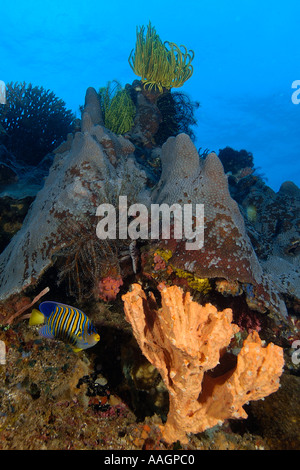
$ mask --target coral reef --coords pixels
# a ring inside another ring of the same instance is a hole
[[[11,327],[5,331],[0,329],[0,340],[6,344],[6,363],[0,366],[0,450],[85,449],[136,449],[133,436],[141,438],[142,429],[134,431],[137,426],[134,415],[122,400],[112,392],[111,386],[102,374],[93,370],[93,360],[85,355],[74,354],[69,346],[57,341],[52,342],[50,346],[47,340],[40,337],[35,329],[30,330],[23,321],[17,328]],[[158,434],[153,425],[148,433],[149,437]],[[138,445],[143,445],[144,439]]]
[[[124,319],[123,308],[117,311],[116,307],[108,309],[106,304],[97,303],[89,314],[101,324],[102,340],[96,350],[90,353],[74,354],[65,343],[53,342],[39,337],[37,331],[29,327],[26,322],[13,323],[10,327],[0,325],[0,340],[6,344],[6,365],[0,365],[0,449],[37,450],[47,449],[64,450],[70,449],[79,450],[159,450],[172,452],[179,449],[190,451],[197,450],[261,450],[298,449],[300,444],[299,428],[295,424],[299,416],[299,378],[285,371],[280,380],[281,388],[263,401],[253,401],[244,407],[249,416],[247,420],[232,420],[199,434],[190,434],[188,444],[166,444],[160,431],[161,419],[169,409],[162,413],[163,400],[167,401],[167,392],[162,390],[157,370],[142,357],[137,344],[132,349],[131,344],[136,342],[129,335],[130,326]],[[119,384],[123,380],[119,367],[120,355],[123,363],[127,359],[126,366],[132,382]],[[128,386],[136,399],[134,403],[124,390]],[[101,316],[100,307],[105,307],[106,313]],[[154,402],[156,407],[154,415],[150,404]],[[141,415],[147,403],[147,414]],[[21,301],[13,310],[18,310],[21,306]],[[27,305],[32,300],[27,298]]]
[[[293,298],[298,303],[300,299],[300,272],[299,268],[300,256],[300,190],[293,182],[284,182],[277,193],[267,187],[263,181],[250,176],[247,180],[238,185],[233,192],[233,196],[240,205],[241,212],[245,214],[245,220],[248,233],[264,271],[272,277],[277,289],[283,296]],[[249,208],[255,211],[255,217],[249,217]]]
[[[211,305],[202,306],[192,301],[189,292],[185,296],[177,285],[161,290],[162,300],[161,310],[157,307],[154,296],[147,298],[140,285],[134,284],[131,291],[123,296],[125,314],[133,329],[134,334],[143,353],[159,371],[169,392],[170,404],[168,419],[162,429],[163,437],[168,442],[182,441],[187,442],[186,433],[197,433],[221,423],[227,418],[244,418],[248,416],[242,406],[250,400],[258,400],[274,392],[278,389],[284,363],[282,348],[271,343],[265,348],[256,332],[250,333],[238,355],[235,367],[217,376],[210,376],[207,372],[215,368],[224,358],[224,349],[228,346],[233,335],[240,329],[232,323],[232,313],[230,309],[219,312]]]
[[[96,91],[87,90],[87,105],[82,117],[82,131],[69,139],[69,144],[56,151],[56,156],[48,177],[43,188],[38,194],[25,219],[21,229],[13,238],[0,257],[1,300],[35,283],[46,269],[54,263],[56,254],[70,246],[76,244],[76,232],[79,239],[84,237],[79,227],[95,223],[89,233],[93,240],[99,242],[95,234],[96,228],[95,216],[98,205],[104,202],[115,203],[119,194],[127,194],[129,202],[136,202],[140,190],[145,186],[146,176],[144,172],[137,167],[133,159],[129,157],[135,148],[128,139],[114,134],[93,122],[99,122],[102,117],[98,114],[94,115],[86,110],[94,105],[97,95]]]
[[[204,160],[200,160],[197,151],[190,138],[185,133],[169,138],[162,148],[161,154],[162,170],[160,179],[152,192],[148,186],[146,173],[136,162],[133,155],[135,147],[129,140],[114,134],[99,124],[102,119],[101,109],[96,91],[91,88],[87,90],[85,107],[82,116],[82,131],[72,136],[54,152],[56,156],[43,189],[38,194],[21,228],[0,256],[1,280],[0,298],[4,299],[36,283],[44,271],[62,256],[66,261],[61,270],[61,277],[68,272],[78,285],[79,298],[84,289],[80,284],[83,277],[93,279],[86,289],[92,292],[94,287],[107,273],[103,271],[105,263],[118,270],[118,246],[113,247],[114,241],[100,240],[95,236],[96,226],[96,208],[102,203],[111,203],[117,205],[119,195],[127,194],[129,203],[136,202],[163,204],[205,204],[205,244],[201,250],[186,250],[184,240],[171,240],[152,241],[152,252],[159,250],[170,253],[166,265],[166,274],[174,274],[193,288],[203,286],[203,279],[225,279],[231,282],[238,282],[243,290],[251,307],[262,312],[268,311],[280,318],[286,315],[286,308],[272,280],[272,273],[265,274],[248,237],[243,217],[236,202],[230,196],[227,180],[221,162],[215,154],[211,154]]]
[[[8,105],[0,109],[0,192],[2,213],[0,223],[0,328],[0,449],[134,449],[157,450],[231,449],[295,449],[300,447],[299,420],[299,377],[300,249],[299,188],[291,182],[285,182],[277,193],[270,189],[254,167],[253,155],[245,150],[237,151],[227,147],[216,154],[205,150],[200,154],[193,144],[196,104],[183,93],[173,91],[192,76],[194,52],[173,43],[163,43],[149,22],[148,28],[138,28],[136,45],[129,58],[130,67],[141,79],[123,87],[114,80],[97,92],[92,86],[87,89],[80,119],[75,120],[62,101],[42,88],[16,84],[8,86]],[[50,300],[76,306],[86,311],[102,337],[92,349],[75,354],[67,345],[39,337],[35,327],[28,324],[29,312],[44,295]],[[111,209],[116,218],[115,229],[102,239],[97,231]],[[163,225],[164,214],[152,225],[153,204],[167,206],[169,220]],[[190,248],[199,220],[204,226],[204,244]],[[136,203],[120,220],[120,196],[127,196],[127,208]],[[185,227],[185,204],[193,208],[189,231]],[[151,238],[154,224],[162,232]],[[183,224],[181,236],[177,231],[179,218]],[[197,205],[203,205],[204,211],[199,216]]]

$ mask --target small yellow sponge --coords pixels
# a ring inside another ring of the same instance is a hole
[[[35,325],[39,325],[44,323],[45,317],[39,310],[35,309],[33,309],[31,313],[31,315],[29,321],[29,325],[33,326]]]

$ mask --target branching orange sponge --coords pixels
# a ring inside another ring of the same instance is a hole
[[[220,423],[229,418],[246,418],[247,414],[243,408],[244,404],[251,400],[258,400],[276,391],[279,387],[279,380],[284,364],[283,349],[271,343],[265,348],[257,332],[252,332],[244,342],[243,346],[237,357],[235,366],[219,374],[206,374],[218,365],[233,335],[239,331],[238,326],[232,323],[232,309],[226,309],[220,312],[210,303],[203,306],[193,301],[189,293],[184,294],[178,286],[164,287],[161,292],[163,306],[159,309],[153,296],[147,297],[140,285],[134,284],[131,291],[123,296],[126,319],[132,324],[133,332],[144,355],[159,371],[169,393],[170,402],[167,422],[162,428],[163,438],[170,443],[179,440],[183,443],[187,442],[187,433],[199,433]]]

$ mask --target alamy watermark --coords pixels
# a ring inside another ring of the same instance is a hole
[[[0,104],[6,104],[6,86],[4,81],[0,80]]]
[[[297,90],[293,92],[291,97],[292,103],[297,105],[298,104],[300,103],[300,80],[294,80],[291,87],[294,89],[296,89]]]
[[[292,347],[293,349],[297,349],[292,353],[292,363],[295,365],[299,365],[300,363],[300,340],[295,340],[294,342],[293,340]]]
[[[98,223],[96,229],[96,234],[99,239],[129,239],[133,240],[142,239],[171,239],[171,223],[173,229],[172,238],[178,240],[185,238],[186,242],[185,244],[186,250],[198,250],[202,248],[204,244],[204,204],[173,204],[170,206],[167,204],[151,204],[150,211],[144,204],[138,203],[128,206],[127,200],[127,196],[119,196],[118,212],[112,204],[106,203],[99,205],[95,214],[103,218]]]
[[[4,342],[5,341],[0,340],[0,365],[5,365],[6,363],[6,346]]]

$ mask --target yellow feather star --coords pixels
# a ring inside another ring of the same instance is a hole
[[[174,43],[166,41],[163,44],[156,31],[149,21],[145,38],[145,27],[137,28],[137,37],[135,49],[131,51],[128,61],[135,74],[141,77],[141,81],[147,86],[150,91],[154,88],[158,88],[159,92],[163,93],[163,88],[169,89],[173,87],[180,87],[193,75],[193,67],[191,64],[194,58],[194,51],[190,50],[188,51],[186,47],[182,45],[180,47]]]

